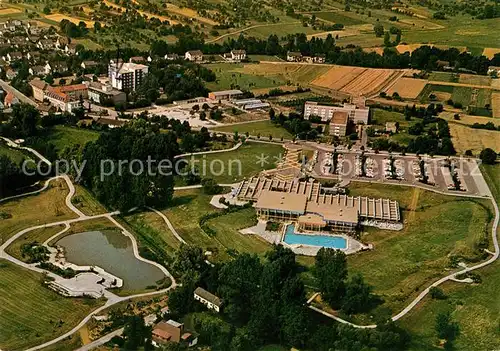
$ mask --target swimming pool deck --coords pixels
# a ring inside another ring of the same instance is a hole
[[[308,256],[317,256],[318,251],[323,247],[300,244],[296,244],[290,245],[283,241],[284,236],[287,226],[293,223],[284,223],[281,231],[275,232],[267,231],[266,228],[267,221],[259,220],[258,225],[240,230],[240,233],[247,234],[257,235],[272,244],[280,244],[291,249],[296,254]],[[341,234],[334,234],[347,240],[347,248],[340,250],[347,254],[352,254],[361,251],[371,249],[372,245],[365,245],[350,236]],[[314,233],[309,234],[305,233],[301,233],[299,234],[314,235]],[[319,235],[325,233],[316,233]]]

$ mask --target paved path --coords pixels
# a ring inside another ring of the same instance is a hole
[[[212,154],[228,152],[234,151],[238,149],[242,144],[242,142],[240,142],[231,148],[224,149],[218,150],[214,150],[198,152],[182,154],[174,156],[174,159],[193,156],[199,155]]]
[[[206,41],[206,43],[214,43],[218,41],[227,37],[247,31],[251,29],[263,27],[274,26],[290,24],[295,24],[300,23],[299,21],[295,21],[293,22],[281,23],[263,24],[253,25],[242,29],[227,33],[215,38]]]
[[[10,139],[7,138],[2,136],[1,138],[6,142],[9,147],[15,148],[23,150],[26,150],[32,153],[45,163],[50,166],[51,166],[51,162],[42,155],[37,151],[33,149],[28,147],[24,147],[19,145]]]
[[[76,351],[89,351],[98,347],[110,341],[113,337],[117,336],[121,336],[124,330],[124,328],[120,328],[94,341],[75,350]]]
[[[169,220],[164,213],[160,212],[160,211],[150,207],[146,207],[149,209],[153,211],[159,215],[164,221],[172,233],[177,239],[179,241],[184,244],[186,244],[185,240],[183,239],[173,226]]]

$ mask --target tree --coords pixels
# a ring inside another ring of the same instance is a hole
[[[101,30],[102,26],[100,22],[96,21],[94,24],[94,30],[95,32],[99,32]]]
[[[479,156],[482,162],[486,164],[491,164],[489,165],[495,164],[497,157],[497,155],[495,151],[490,148],[486,148],[481,151]]]
[[[315,261],[315,275],[318,280],[322,298],[334,308],[341,308],[341,302],[345,292],[345,280],[347,277],[347,263],[345,254],[342,251],[328,248],[321,248],[318,252]]]
[[[460,330],[459,326],[457,322],[452,321],[451,315],[448,311],[447,313],[439,313],[436,318],[435,329],[437,334],[440,339],[445,339],[451,343],[459,334]]]
[[[201,182],[202,184],[204,193],[208,195],[213,195],[220,194],[222,190],[222,187],[218,185],[218,184],[214,179],[210,178],[203,178]]]
[[[430,295],[433,299],[446,299],[446,296],[442,289],[441,289],[437,287],[431,287],[429,291]]]
[[[376,36],[378,37],[382,37],[384,34],[384,28],[382,24],[378,23],[374,25],[374,31]]]
[[[36,135],[37,131],[37,127],[40,121],[40,113],[36,108],[29,104],[21,103],[13,106],[12,117],[9,126],[13,135],[17,137],[24,138]]]
[[[375,301],[375,297],[371,294],[372,289],[369,285],[365,283],[363,277],[359,274],[355,274],[346,285],[345,294],[342,301],[342,309],[344,312],[349,314],[357,312],[362,312],[370,309]]]
[[[47,6],[46,5],[43,9],[43,13],[46,15],[49,15],[51,12],[51,8]]]
[[[150,351],[151,339],[152,335],[151,328],[145,325],[143,317],[140,315],[129,316],[128,318],[123,331],[123,337],[125,338],[124,349],[129,350],[137,350],[141,347],[148,348]]]

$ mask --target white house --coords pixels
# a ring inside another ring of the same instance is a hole
[[[246,58],[246,51],[244,50],[232,50],[231,53],[231,59],[235,61],[239,61],[247,59]]]
[[[189,61],[196,62],[203,61],[203,53],[199,50],[194,50],[192,51],[187,51],[185,54],[185,59]]]
[[[213,311],[219,312],[222,305],[222,302],[220,298],[207,291],[202,288],[199,287],[195,289],[194,294],[194,299],[205,305],[208,309],[215,310]]]

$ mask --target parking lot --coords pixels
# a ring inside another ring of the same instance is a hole
[[[488,191],[477,163],[474,159],[458,158],[448,159],[444,157],[418,157],[414,155],[408,155],[404,156],[398,155],[352,152],[340,151],[336,153],[324,150],[319,150],[318,159],[313,172],[318,176],[324,178],[330,178],[342,181],[356,180],[408,185],[418,185],[450,194],[487,195]]]

